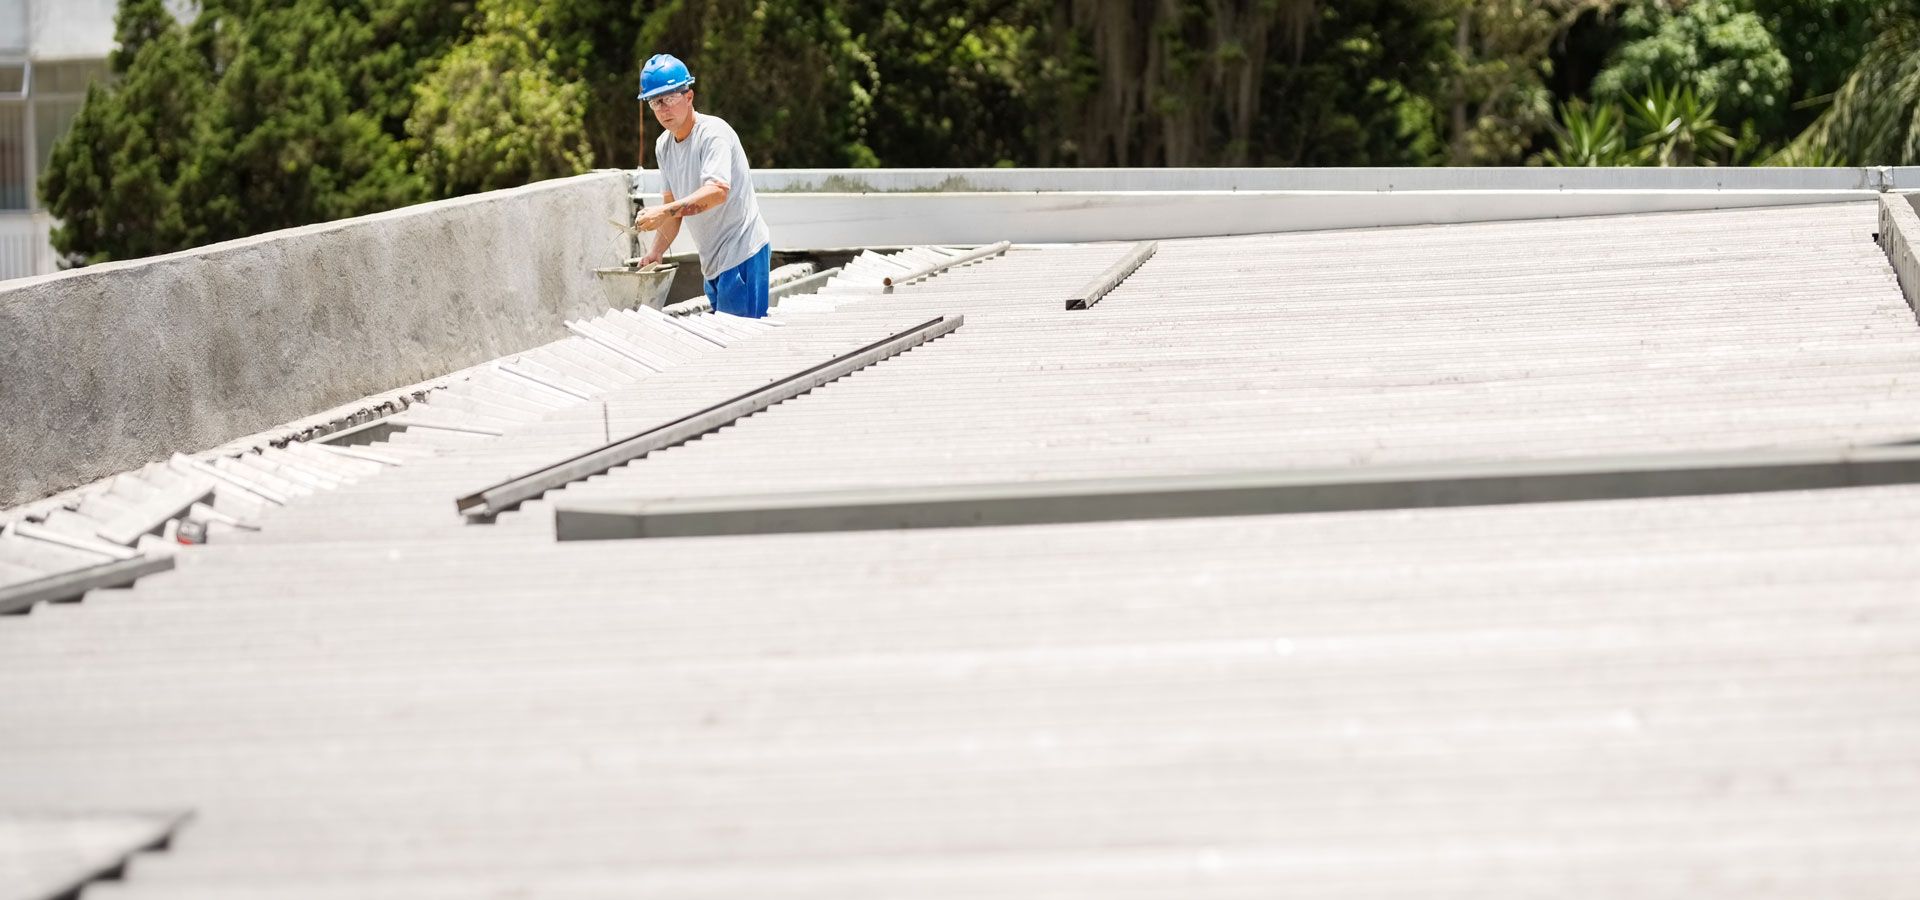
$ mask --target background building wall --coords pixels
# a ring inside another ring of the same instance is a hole
[[[114,21],[118,5],[117,0],[9,0],[2,5],[26,6],[32,54],[37,59],[50,60],[73,59],[103,59],[114,47]]]
[[[116,0],[0,0],[0,280],[49,273],[57,269],[57,259],[48,240],[52,222],[36,193],[36,184],[57,140],[66,134],[82,103],[89,82],[108,76],[106,58],[113,48]]]

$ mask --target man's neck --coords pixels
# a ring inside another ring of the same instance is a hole
[[[685,141],[693,130],[697,114],[690,110],[682,129],[673,132],[674,139],[676,143]]]

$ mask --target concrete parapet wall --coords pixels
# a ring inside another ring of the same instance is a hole
[[[1909,305],[1920,319],[1920,255],[1916,255],[1916,242],[1920,242],[1920,213],[1916,212],[1915,201],[1920,201],[1920,194],[1887,194],[1880,197],[1880,208],[1878,241],[1887,254],[1896,274],[1902,291]]]
[[[626,173],[602,172],[247,238],[176,254],[0,283],[0,508],[183,452],[203,449],[384,390],[418,381],[566,336],[562,320],[604,310],[610,304],[592,269],[619,263],[631,249],[630,239],[607,222],[631,220]]]

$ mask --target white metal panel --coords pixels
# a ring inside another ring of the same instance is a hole
[[[950,193],[891,193],[870,194],[770,193],[759,196],[776,248],[794,250],[932,244],[982,245],[1005,239],[1026,243],[1122,241],[1376,227],[1509,221],[1796,205],[1874,199],[1872,190],[1698,190],[1436,191],[1415,192],[1289,191]]]
[[[1257,191],[1262,192],[1551,191],[1695,191],[1708,190],[1781,191],[1877,190],[1898,183],[1920,188],[1914,169],[1873,167],[1800,168],[1796,167],[1383,167],[1329,168],[1103,168],[767,169],[754,172],[755,188],[760,193],[789,192],[853,193],[876,192],[1010,192]]]

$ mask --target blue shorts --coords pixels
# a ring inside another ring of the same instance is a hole
[[[715,311],[745,317],[758,318],[767,316],[769,304],[770,245],[764,245],[751,258],[703,282],[704,292]]]

